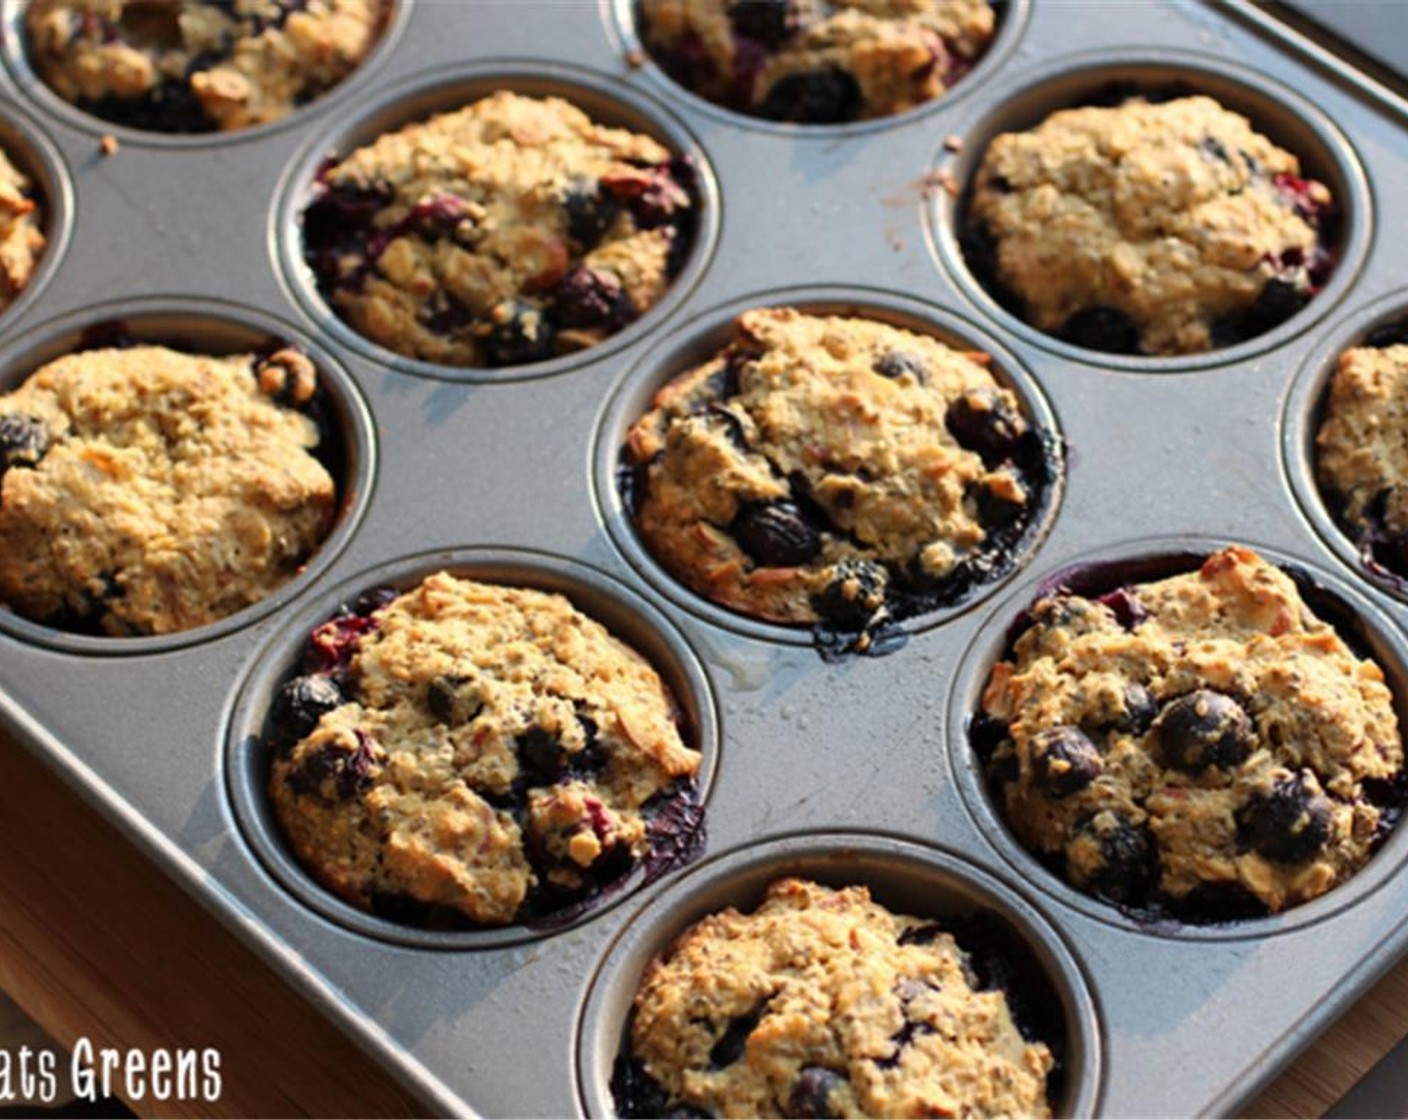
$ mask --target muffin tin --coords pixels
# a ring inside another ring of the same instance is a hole
[[[4,617],[1,719],[434,1109],[495,1115],[598,1115],[609,1106],[604,1081],[634,980],[649,954],[709,905],[754,902],[767,876],[804,869],[834,883],[859,882],[921,914],[993,908],[1018,931],[1063,1004],[1067,1060],[1061,1108],[1079,1114],[1194,1114],[1234,1112],[1408,948],[1408,830],[1399,829],[1353,881],[1315,902],[1276,917],[1211,928],[1142,925],[1063,886],[1020,850],[995,819],[966,743],[965,720],[1010,624],[1045,582],[1077,563],[1145,561],[1246,542],[1325,589],[1384,663],[1402,715],[1408,714],[1408,596],[1399,584],[1370,578],[1324,513],[1309,472],[1309,430],[1335,346],[1408,307],[1394,231],[1408,212],[1405,104],[1244,5],[1089,5],[1009,0],[992,53],[945,98],[898,117],[833,128],[783,126],[732,115],[676,87],[639,53],[627,3],[399,4],[386,43],[341,87],[278,124],[229,136],[155,137],[80,118],[39,87],[17,51],[19,4],[0,4],[5,43],[0,132],[47,187],[51,246],[35,289],[0,318],[0,388],[15,385],[42,356],[117,318],[143,332],[234,346],[256,334],[304,341],[330,377],[348,451],[341,524],[304,574],[263,605],[169,640],[77,638]],[[352,916],[301,875],[268,827],[259,760],[249,741],[277,677],[311,624],[356,591],[442,563],[508,580],[569,588],[582,604],[649,653],[682,694],[706,754],[707,840],[694,864],[623,892],[566,927],[437,937]],[[1066,442],[1066,474],[1017,567],[955,608],[913,620],[903,645],[884,656],[823,661],[804,632],[750,624],[683,591],[638,546],[613,486],[614,444],[638,407],[742,306],[791,302],[864,310],[991,348],[1005,377]],[[491,371],[451,371],[393,356],[352,334],[320,301],[297,252],[297,214],[319,161],[388,122],[404,120],[499,84],[533,93],[564,92],[604,118],[640,123],[698,160],[707,216],[690,261],[665,303],[601,346],[553,363]],[[1188,359],[1129,359],[1076,350],[1018,324],[975,286],[955,248],[955,194],[993,129],[1077,96],[1096,67],[1154,85],[1172,73],[1229,99],[1273,135],[1295,143],[1346,208],[1342,262],[1327,289],[1288,323],[1246,345]]]

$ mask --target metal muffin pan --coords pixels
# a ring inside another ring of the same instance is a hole
[[[401,2],[389,43],[349,82],[278,125],[231,136],[153,137],[80,119],[36,86],[8,36],[0,118],[43,153],[62,228],[38,290],[0,320],[0,384],[13,384],[31,356],[129,302],[184,322],[195,312],[306,341],[330,370],[345,370],[349,415],[365,412],[357,515],[345,514],[346,535],[271,603],[171,643],[68,643],[13,619],[0,629],[0,719],[412,1089],[442,1112],[558,1116],[600,1111],[604,998],[618,1019],[645,942],[685,916],[673,906],[688,883],[729,902],[756,888],[772,855],[909,898],[896,866],[944,880],[934,899],[981,898],[1022,914],[1069,982],[1095,1065],[1081,1062],[1065,1106],[1109,1115],[1226,1113],[1244,1103],[1408,947],[1405,834],[1390,840],[1356,881],[1299,912],[1210,933],[1134,927],[1040,877],[982,812],[960,735],[963,707],[1009,622],[1041,580],[1078,562],[1245,541],[1316,575],[1362,617],[1403,703],[1405,602],[1368,578],[1317,521],[1300,483],[1308,453],[1303,414],[1332,344],[1401,291],[1403,256],[1391,232],[1408,218],[1408,107],[1244,5],[1009,3],[999,52],[945,100],[888,120],[835,129],[766,125],[704,104],[637,57],[621,3],[442,4]],[[588,607],[619,602],[664,670],[678,657],[705,719],[717,718],[703,861],[617,899],[562,931],[471,947],[412,944],[331,917],[279,874],[246,810],[257,786],[238,746],[261,701],[251,697],[298,641],[297,630],[370,573],[436,553],[537,557],[533,570],[582,574]],[[741,299],[824,291],[985,342],[1031,406],[1051,418],[1069,448],[1059,500],[1012,576],[939,617],[916,620],[906,646],[887,656],[826,663],[792,633],[761,632],[686,600],[632,545],[606,474],[625,408]],[[684,283],[637,327],[568,362],[479,374],[412,366],[346,334],[299,275],[295,215],[313,168],[381,115],[438,107],[494,74],[579,93],[700,154],[715,234],[701,237]],[[1325,292],[1283,327],[1252,343],[1205,357],[1128,363],[1054,344],[1001,314],[948,259],[952,200],[935,186],[940,168],[971,169],[984,129],[1015,104],[1030,120],[1036,81],[1076,90],[1096,58],[1154,82],[1175,69],[1190,86],[1245,91],[1245,106],[1275,133],[1307,140],[1331,181],[1347,189],[1344,264]],[[98,137],[118,135],[117,154],[101,156]],[[974,137],[954,155],[945,138]]]

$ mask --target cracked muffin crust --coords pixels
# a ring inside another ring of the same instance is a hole
[[[701,827],[693,789],[701,755],[682,740],[674,698],[646,660],[559,594],[480,583],[439,572],[404,593],[383,589],[365,596],[313,632],[305,652],[303,674],[287,680],[274,696],[269,719],[276,751],[268,789],[278,820],[296,856],[321,883],[353,906],[412,924],[446,927],[496,926],[548,917],[622,880],[638,864],[685,858]]]
[[[115,636],[165,635],[210,623],[259,601],[297,574],[331,527],[335,512],[335,481],[312,453],[321,442],[317,423],[280,401],[308,407],[316,392],[316,373],[305,355],[289,347],[269,355],[203,356],[152,346],[74,352],[49,363],[0,400],[0,600],[22,615],[51,625]]]
[[[783,308],[746,311],[736,319],[733,341],[719,355],[669,381],[630,431],[622,457],[626,500],[643,541],[664,567],[694,591],[730,609],[770,622],[817,625],[858,635],[858,650],[890,620],[953,601],[998,571],[1040,504],[1049,464],[1044,441],[1023,416],[1016,396],[993,379],[985,354],[955,351],[940,341],[874,320],[817,315]]]
[[[963,246],[969,267],[996,298],[1035,327],[1079,346],[1115,353],[1176,356],[1227,346],[1266,332],[1299,311],[1325,283],[1335,263],[1331,234],[1334,201],[1324,184],[1301,177],[1300,160],[1255,131],[1247,120],[1203,95],[1155,103],[1137,97],[1114,107],[1095,106],[1058,111],[1029,132],[1000,134],[988,147],[976,176],[965,220]]]
[[[362,61],[377,42],[390,15],[390,0],[45,0],[30,0],[25,17],[28,57],[44,82],[66,101],[102,119],[140,129],[177,133],[237,130],[275,121],[334,87]]]
[[[1342,529],[1355,541],[1364,559],[1408,579],[1408,331],[1391,328],[1342,354],[1330,382],[1323,415],[1315,439],[1317,480],[1329,508]]]
[[[941,96],[976,64],[995,34],[996,16],[988,0],[640,0],[637,10],[643,44],[669,76],[701,96],[735,110],[768,119],[806,124],[833,124],[892,115]]]
[[[595,345],[657,304],[684,263],[698,212],[692,166],[650,136],[597,124],[562,98],[531,98],[502,90],[461,109],[389,133],[322,171],[304,219],[304,253],[324,296],[353,328],[380,345],[408,357],[451,366],[499,367],[540,361]]]
[[[42,226],[43,217],[33,182],[12,163],[4,150],[0,148],[0,312],[4,311],[26,287],[37,267],[47,241]]]
[[[1046,1043],[1024,1039],[1003,988],[1004,966],[971,957],[944,925],[889,911],[872,901],[865,887],[834,889],[796,878],[775,881],[754,913],[728,909],[693,924],[647,967],[634,1001],[627,1052],[618,1063],[613,1088],[621,1116],[1050,1116],[1046,1082],[1055,1062]]]
[[[1356,656],[1330,625],[1313,615],[1290,578],[1247,548],[1231,547],[1211,556],[1196,571],[1121,588],[1096,599],[1061,591],[1043,598],[1030,611],[1029,623],[991,674],[971,733],[999,807],[1022,843],[1083,891],[1127,907],[1196,922],[1274,913],[1318,897],[1355,874],[1396,821],[1403,799],[1403,748],[1391,693],[1376,662]]]

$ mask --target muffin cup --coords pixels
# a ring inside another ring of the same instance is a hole
[[[897,632],[908,635],[936,627],[971,609],[1031,560],[1054,521],[1064,489],[1064,450],[1056,418],[1034,377],[998,342],[963,319],[930,304],[888,292],[863,288],[817,287],[766,291],[742,298],[703,313],[664,336],[617,383],[598,422],[594,453],[594,484],[599,513],[614,543],[630,564],[673,602],[715,625],[767,642],[803,646],[817,644],[812,627],[771,623],[719,605],[677,580],[654,556],[640,538],[617,481],[628,429],[649,410],[653,395],[671,379],[717,354],[731,340],[735,318],[746,309],[787,306],[811,313],[868,318],[934,337],[961,350],[979,350],[991,355],[994,379],[1017,395],[1028,420],[1043,433],[1049,479],[1030,522],[1010,560],[988,581],[974,584],[956,603],[903,618]]]
[[[374,100],[343,116],[309,145],[292,161],[279,186],[272,238],[284,282],[320,331],[384,366],[414,375],[463,382],[503,383],[560,374],[609,356],[654,329],[686,298],[706,268],[720,229],[718,188],[705,154],[689,131],[665,109],[600,76],[558,64],[506,61],[502,63],[456,66],[418,74],[381,92]],[[625,328],[589,348],[543,361],[499,368],[459,367],[410,358],[383,347],[346,324],[330,307],[303,257],[302,216],[313,196],[316,177],[328,160],[341,158],[383,134],[443,112],[462,108],[501,89],[533,97],[557,96],[573,103],[598,122],[643,133],[661,142],[676,155],[690,160],[697,175],[698,222],[687,260],[660,301]]]
[[[1367,255],[1373,221],[1370,197],[1362,165],[1348,140],[1326,116],[1298,94],[1262,74],[1231,63],[1174,52],[1131,51],[1120,63],[1109,63],[1108,54],[1075,56],[1046,66],[996,110],[969,119],[959,154],[940,149],[933,161],[938,175],[960,184],[958,195],[935,191],[928,209],[932,247],[941,265],[976,308],[1021,339],[1074,361],[1132,372],[1160,373],[1183,372],[1235,364],[1286,342],[1318,322],[1351,287]],[[1128,86],[1129,93],[1170,91],[1209,95],[1228,109],[1246,116],[1258,131],[1300,159],[1306,176],[1327,184],[1335,200],[1340,231],[1332,244],[1338,259],[1328,281],[1307,306],[1271,330],[1234,345],[1201,353],[1159,357],[1113,354],[1069,344],[1010,313],[978,279],[960,247],[973,182],[988,147],[999,134],[1033,128],[1058,110],[1098,102],[1103,92]]]
[[[117,302],[95,306],[31,329],[0,350],[0,391],[10,392],[44,364],[71,353],[100,348],[115,339],[169,346],[194,353],[233,354],[263,349],[272,343],[297,345],[314,362],[329,414],[326,447],[319,447],[317,456],[332,476],[337,488],[336,523],[298,574],[262,600],[211,623],[175,633],[140,637],[108,637],[67,632],[0,608],[0,631],[70,653],[93,655],[145,655],[221,638],[289,604],[326,572],[354,535],[368,505],[375,479],[376,455],[372,418],[354,382],[329,353],[303,333],[265,313],[230,303],[172,296]]]
[[[248,139],[262,139],[292,125],[344,98],[354,97],[373,80],[374,73],[393,50],[417,0],[389,0],[392,7],[376,42],[363,60],[347,76],[328,91],[277,120],[243,129],[185,134],[135,128],[107,120],[84,111],[57,94],[41,78],[28,57],[28,38],[24,18],[28,0],[0,0],[0,52],[18,87],[31,96],[37,108],[61,122],[100,137],[111,134],[123,144],[148,145],[159,148],[189,148],[229,144]]]
[[[1081,965],[1037,909],[1000,881],[958,855],[882,834],[838,832],[774,838],[714,857],[653,896],[609,946],[593,980],[582,1014],[576,1050],[578,1086],[585,1114],[594,1118],[617,1115],[610,1085],[614,1061],[625,1049],[633,999],[646,965],[689,926],[709,914],[731,906],[748,912],[756,908],[768,884],[783,877],[807,878],[832,887],[866,885],[875,901],[891,910],[938,921],[980,915],[995,918],[1010,936],[1015,969],[1033,1008],[1044,1012],[1035,1032],[1053,1051],[1060,1063],[1047,1087],[1055,1116],[1094,1115],[1101,1092],[1101,1032]]]
[[[793,140],[811,137],[829,142],[840,136],[865,134],[917,122],[941,106],[949,106],[978,89],[1019,49],[1030,12],[1031,0],[993,0],[998,22],[992,41],[972,69],[941,96],[900,113],[868,120],[826,125],[806,125],[771,121],[712,102],[668,76],[651,55],[637,29],[637,0],[608,0],[610,29],[619,43],[622,55],[631,60],[632,69],[665,95],[685,98],[692,109],[705,112],[731,127],[754,128]]]
[[[1316,436],[1324,416],[1330,382],[1342,353],[1365,343],[1377,332],[1392,326],[1408,327],[1408,288],[1390,294],[1344,316],[1325,330],[1322,341],[1314,348],[1297,373],[1286,402],[1281,429],[1282,465],[1303,514],[1330,550],[1357,575],[1402,602],[1408,603],[1408,571],[1401,573],[1390,570],[1360,548],[1347,529],[1336,519],[1316,477]]]
[[[1082,892],[1044,864],[1015,837],[989,789],[983,765],[970,741],[970,729],[993,667],[1027,626],[1027,611],[1039,599],[1062,587],[1087,597],[1196,570],[1211,554],[1230,543],[1246,544],[1291,577],[1305,602],[1322,621],[1328,622],[1357,657],[1371,657],[1383,668],[1401,730],[1408,733],[1408,646],[1402,633],[1371,603],[1340,580],[1292,556],[1254,544],[1182,537],[1137,541],[1100,550],[1058,570],[1029,579],[994,608],[977,633],[952,681],[947,718],[949,759],[963,803],[982,837],[1020,876],[1059,903],[1120,929],[1147,936],[1216,941],[1267,937],[1297,929],[1325,919],[1371,894],[1396,872],[1408,854],[1408,829],[1396,827],[1404,805],[1397,804],[1389,832],[1365,864],[1349,879],[1316,898],[1271,915],[1201,924],[1135,913]]]
[[[41,226],[47,242],[24,289],[0,314],[0,325],[12,322],[37,300],[53,274],[58,270],[68,244],[73,224],[73,195],[72,176],[57,149],[17,105],[9,104],[0,115],[0,146],[19,170],[30,178],[37,196],[42,216]]]
[[[297,665],[310,632],[361,593],[381,586],[407,590],[441,569],[461,578],[559,593],[646,658],[656,670],[678,704],[686,729],[685,740],[703,755],[694,788],[698,805],[705,807],[718,758],[719,732],[713,692],[702,665],[678,631],[660,614],[607,576],[574,561],[520,550],[474,548],[425,553],[380,565],[323,592],[284,623],[250,663],[227,730],[225,776],[236,817],[245,837],[268,872],[299,901],[357,933],[385,941],[429,949],[494,949],[546,937],[598,916],[651,879],[673,867],[647,868],[648,856],[623,879],[559,919],[555,916],[533,927],[524,924],[460,931],[424,929],[367,913],[345,902],[317,882],[295,857],[284,838],[267,791],[273,748],[264,731],[274,691]],[[694,836],[701,845],[707,833],[707,816]]]

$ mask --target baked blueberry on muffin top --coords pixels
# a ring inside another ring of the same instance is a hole
[[[892,620],[957,600],[1002,569],[1040,506],[1052,464],[1045,442],[1024,416],[1017,397],[992,377],[984,354],[954,350],[936,339],[873,320],[812,314],[781,308],[746,311],[736,319],[733,340],[721,353],[670,381],[631,430],[623,454],[623,481],[634,522],[646,546],[674,576],[701,595],[741,613],[775,623],[811,625],[850,634],[861,651]]]
[[[1255,131],[1248,120],[1202,95],[1154,103],[1137,97],[1114,107],[1095,106],[1058,111],[1030,131],[999,135],[987,148],[976,176],[964,220],[963,247],[969,267],[998,300],[1037,328],[1077,345],[1108,352],[1157,356],[1189,354],[1227,346],[1264,333],[1299,311],[1325,283],[1334,265],[1334,202],[1326,185],[1303,177],[1299,160]]]
[[[1231,547],[1211,556],[1196,571],[1118,589],[1096,599],[1061,591],[1039,599],[1006,657],[994,667],[970,731],[999,806],[1017,839],[1080,889],[1133,910],[1200,922],[1278,912],[1323,895],[1359,870],[1397,819],[1403,800],[1403,746],[1391,694],[1378,663],[1355,654],[1330,625],[1313,614],[1289,576],[1246,548]]]
[[[1341,355],[1330,383],[1315,441],[1316,478],[1333,516],[1358,547],[1366,561],[1408,579],[1408,331],[1400,326],[1382,329]]]
[[[892,115],[939,97],[973,67],[993,38],[997,16],[988,0],[641,0],[636,7],[642,40],[657,62],[673,79],[709,100],[761,118],[805,124],[833,124]]]
[[[4,311],[28,285],[38,265],[39,258],[46,245],[41,207],[31,180],[11,162],[4,150],[0,148],[0,312]]]
[[[451,366],[500,367],[541,361],[592,346],[642,315],[660,300],[686,258],[698,214],[691,165],[649,136],[599,124],[566,100],[498,92],[468,106],[382,136],[323,170],[304,218],[304,252],[324,295],[351,326],[376,343],[408,357]]]
[[[262,599],[297,574],[330,529],[335,515],[335,482],[314,454],[323,440],[317,423],[301,410],[314,404],[317,372],[307,357],[291,347],[263,355],[202,356],[146,345],[72,353],[45,365],[0,401],[0,601],[24,616],[59,627],[116,636],[169,634],[213,622]]]
[[[835,889],[796,878],[773,882],[756,911],[723,910],[696,922],[649,964],[635,997],[626,1045],[612,1085],[620,1116],[823,1117],[856,1116],[1049,1116],[1048,1079],[1055,1061],[1046,1042],[1023,1037],[1026,1024],[1013,1016],[1022,999],[1013,968],[988,930],[975,927],[956,939],[962,926],[893,913],[873,901],[865,887]]]
[[[683,740],[675,699],[644,658],[558,594],[481,583],[439,572],[404,593],[384,589],[366,594],[312,633],[300,674],[285,680],[270,705],[269,738],[276,751],[268,789],[281,827],[296,856],[322,884],[356,907],[411,924],[445,928],[489,927],[549,918],[618,883],[643,862],[677,859],[688,852],[700,825],[693,787],[701,755]]]
[[[24,24],[30,61],[46,84],[67,101],[100,118],[139,129],[183,133],[236,130],[275,121],[338,84],[363,60],[378,40],[391,11],[389,0],[29,0]]]

